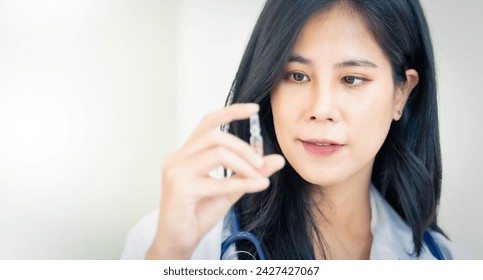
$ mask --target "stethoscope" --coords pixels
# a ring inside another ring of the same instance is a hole
[[[444,256],[438,245],[432,236],[429,231],[425,231],[423,235],[423,239],[431,253],[437,260],[445,260]]]
[[[236,242],[241,240],[245,240],[249,241],[254,245],[256,253],[258,254],[260,260],[267,260],[265,252],[260,243],[258,239],[254,233],[241,230],[240,222],[237,215],[236,216],[235,206],[233,206],[230,211],[229,216],[229,220],[231,227],[231,235],[222,242],[221,247],[221,251],[220,260],[224,259],[228,256],[225,256],[230,246]],[[247,252],[243,252],[251,255],[255,260],[255,256]]]
[[[231,235],[222,242],[221,247],[221,251],[220,260],[225,259],[229,248],[232,245],[236,242],[241,240],[245,240],[249,241],[254,245],[255,249],[255,253],[258,254],[260,260],[267,260],[265,252],[257,238],[254,233],[241,230],[240,222],[236,213],[235,206],[233,206],[230,211],[229,215],[229,219],[231,230]],[[445,260],[445,259],[440,248],[428,230],[423,235],[423,239],[432,255],[438,260]],[[255,260],[255,256],[247,252],[243,252],[251,255]]]

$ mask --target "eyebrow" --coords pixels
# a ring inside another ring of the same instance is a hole
[[[349,60],[345,61],[335,64],[335,68],[356,67],[361,67],[378,68],[378,66],[374,63],[368,60],[362,59],[357,59],[353,60]],[[306,65],[311,65],[312,61],[311,60],[301,56],[297,55],[291,55],[289,59],[289,62],[295,62],[300,63]]]
[[[302,64],[309,65],[313,63],[308,59],[301,56],[295,55],[291,55],[289,58],[289,62],[297,62]]]
[[[367,60],[349,60],[339,63],[338,62],[335,66],[335,68],[354,67],[354,66],[363,67],[378,68],[378,66],[374,63]]]

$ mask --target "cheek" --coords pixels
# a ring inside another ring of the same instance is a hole
[[[375,115],[374,118],[370,118],[362,119],[356,127],[356,132],[352,135],[355,136],[359,139],[353,139],[365,150],[370,151],[375,154],[379,150],[386,138],[389,131],[392,120],[385,115],[380,115],[370,114]]]
[[[282,99],[279,93],[275,90],[272,94],[270,101],[271,103],[272,112],[275,132],[277,138],[279,142],[282,138],[284,125],[282,124],[286,123],[287,119],[287,114],[284,114],[286,110],[284,108],[284,102],[282,102]]]
[[[291,141],[291,137],[293,137],[293,128],[297,127],[296,125],[298,120],[300,119],[300,101],[294,95],[289,92],[278,90],[274,90],[270,99],[272,110],[273,120],[275,133],[277,141],[284,154],[288,151],[286,148],[290,145]]]
[[[359,146],[364,154],[371,154],[371,156],[375,156],[384,142],[391,126],[393,114],[393,93],[386,89],[379,97],[368,101],[362,107],[359,103],[359,110],[352,111],[357,113],[353,115],[351,126],[352,127],[351,140]]]

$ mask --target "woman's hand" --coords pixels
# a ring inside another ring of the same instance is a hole
[[[278,155],[259,156],[246,142],[230,134],[220,131],[218,127],[223,124],[238,120],[246,119],[259,110],[259,106],[255,104],[234,104],[206,116],[197,127],[185,144],[165,161],[162,168],[162,191],[158,229],[154,240],[146,255],[146,259],[189,259],[201,239],[228,211],[231,206],[244,194],[262,191],[269,186],[268,177],[278,170],[282,168],[285,162],[282,156]],[[219,166],[230,169],[237,175],[227,178],[211,178],[208,173]]]

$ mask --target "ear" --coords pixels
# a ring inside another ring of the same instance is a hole
[[[413,89],[415,88],[419,81],[419,76],[416,70],[412,69],[408,69],[406,72],[406,77],[407,81],[396,87],[395,96],[393,112],[393,117],[394,121],[399,121],[402,116],[403,111],[407,101]]]

